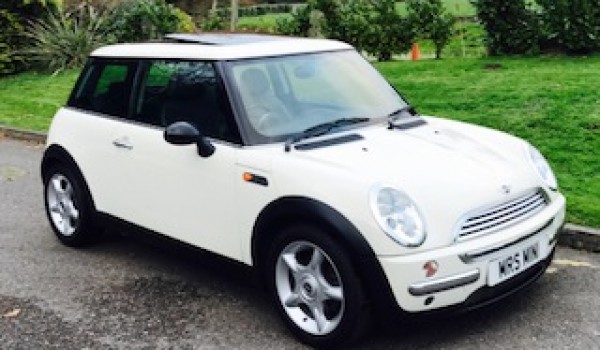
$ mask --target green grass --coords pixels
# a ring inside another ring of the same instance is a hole
[[[433,60],[414,62],[406,61],[375,64],[377,68],[415,105],[421,114],[446,117],[492,127],[524,138],[536,146],[547,156],[557,175],[563,192],[568,198],[568,221],[600,228],[600,96],[597,89],[600,69],[600,57],[582,58],[462,59]],[[65,102],[78,72],[67,72],[53,77],[28,73],[0,80],[0,124],[41,131],[46,130],[56,109]],[[485,69],[486,64],[500,63],[501,69]]]
[[[0,79],[0,125],[7,125],[32,130],[43,131],[47,130],[51,118],[58,108],[65,104],[79,71],[69,71],[52,76],[34,73],[26,73],[15,76]]]
[[[238,24],[238,29],[252,31],[272,33],[276,32],[276,23],[278,18],[287,17],[291,17],[291,14],[266,14],[266,15],[246,17],[240,17]]]
[[[473,59],[409,62],[394,62],[377,64],[378,69],[416,106],[421,114],[436,115],[496,128],[524,138],[537,147],[545,154],[556,173],[562,190],[568,198],[568,221],[600,227],[600,96],[598,92],[598,80],[600,69],[600,57],[582,58]],[[483,68],[487,63],[500,63],[502,68],[493,70]]]

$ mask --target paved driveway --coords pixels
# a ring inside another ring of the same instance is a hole
[[[292,349],[304,348],[289,336],[260,290],[251,283],[247,269],[209,254],[198,254],[171,247],[166,249],[131,238],[116,235],[103,243],[85,250],[75,250],[61,246],[51,233],[43,212],[38,166],[41,156],[41,147],[26,143],[0,139],[0,349],[58,348],[62,349],[101,348],[142,349],[150,348],[201,349],[232,348],[255,349]],[[452,319],[432,322],[411,327],[403,326],[392,332],[376,332],[357,348],[390,349],[600,349],[600,255],[561,248],[551,269],[533,288],[489,308]]]

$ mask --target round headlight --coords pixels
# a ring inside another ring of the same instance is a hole
[[[395,241],[400,244],[407,247],[416,247],[421,245],[424,241],[426,237],[423,221],[415,204],[402,192],[390,187],[375,186],[371,191],[370,198],[372,212],[377,222],[384,232]]]
[[[558,186],[556,178],[553,172],[548,163],[541,153],[537,149],[530,145],[528,148],[529,157],[534,167],[539,175],[547,186],[552,189],[556,190]]]

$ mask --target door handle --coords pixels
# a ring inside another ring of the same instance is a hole
[[[131,144],[127,138],[122,138],[112,141],[113,145],[119,148],[130,150],[133,149],[133,145]]]

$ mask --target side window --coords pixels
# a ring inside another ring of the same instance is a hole
[[[69,106],[119,117],[127,117],[129,104],[135,72],[137,65],[132,62],[121,62],[97,61],[87,66],[78,85],[74,94],[69,102]]]
[[[135,110],[135,119],[142,122],[158,126],[165,127],[177,121],[186,121],[197,127],[205,136],[236,143],[240,143],[240,137],[223,88],[219,83],[218,77],[212,64],[208,62],[190,61],[177,61],[161,60],[150,62],[143,80]]]

